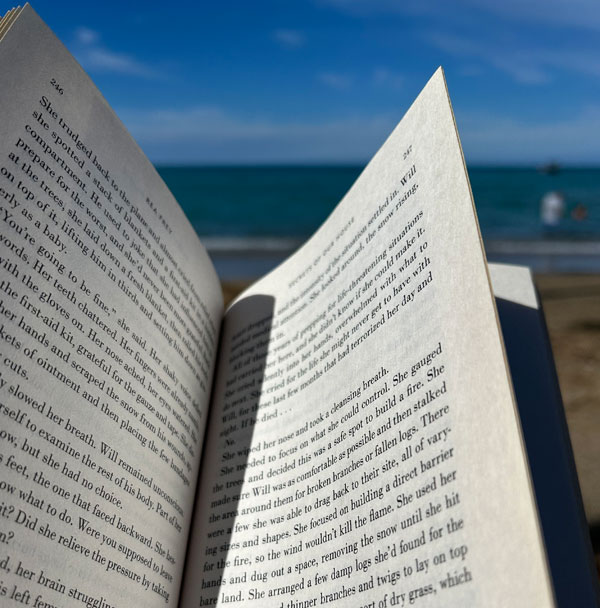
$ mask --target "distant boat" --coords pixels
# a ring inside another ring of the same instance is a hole
[[[538,167],[538,172],[549,175],[554,175],[558,174],[561,169],[560,165],[556,162],[550,162],[545,164]]]

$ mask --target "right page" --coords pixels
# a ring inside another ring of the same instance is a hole
[[[327,604],[341,606],[552,606],[554,601],[518,418],[470,189],[442,71],[437,71],[401,122],[321,229],[299,252],[243,295],[226,313],[206,450],[182,597],[185,606],[259,601],[258,605],[297,608]]]

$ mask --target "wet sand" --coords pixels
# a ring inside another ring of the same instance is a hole
[[[536,274],[536,283],[542,299],[559,379],[587,517],[596,538],[596,552],[600,551],[600,303],[600,275],[554,274]],[[226,302],[230,300],[248,285],[249,281],[230,281],[223,284]]]

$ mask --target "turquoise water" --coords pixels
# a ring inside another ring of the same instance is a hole
[[[206,236],[261,237],[291,237],[304,238],[312,234],[326,218],[358,176],[362,168],[357,166],[327,167],[159,167],[158,171],[184,209],[198,234]],[[485,168],[475,167],[468,170],[484,238],[513,238],[539,240],[547,236],[539,220],[539,204],[543,194],[550,190],[561,190],[565,196],[568,212],[577,202],[586,205],[589,215],[585,221],[578,222],[567,215],[557,232],[559,236],[571,239],[594,239],[600,237],[600,169],[563,169],[556,175],[546,175],[528,168]]]

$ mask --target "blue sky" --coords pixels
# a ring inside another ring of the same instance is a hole
[[[369,159],[394,126],[439,64],[444,67],[468,164],[536,164],[555,159],[566,164],[600,164],[600,2],[596,0],[274,0],[203,2],[61,2],[33,1],[34,8],[75,55],[152,161],[159,163],[362,163]]]

